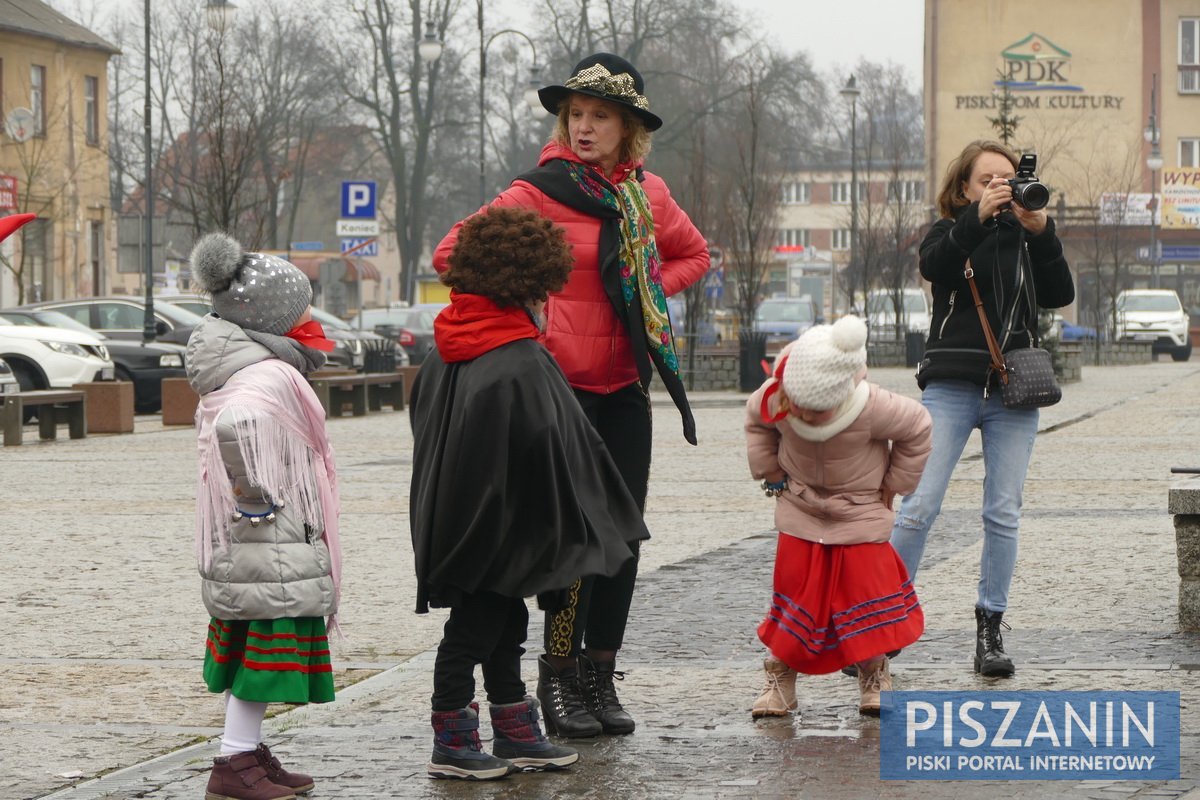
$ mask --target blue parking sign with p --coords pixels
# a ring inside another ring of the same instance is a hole
[[[345,219],[374,219],[376,215],[376,183],[372,181],[344,181],[342,185],[341,210],[341,217]]]

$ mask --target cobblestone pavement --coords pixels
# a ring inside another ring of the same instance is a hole
[[[1045,410],[1026,488],[1026,507],[1006,645],[1019,664],[1013,680],[989,681],[971,673],[974,587],[979,551],[978,511],[982,469],[977,440],[969,444],[931,538],[917,587],[927,612],[927,634],[893,664],[899,689],[1178,689],[1183,697],[1182,780],[1169,782],[882,783],[878,779],[878,722],[858,716],[856,682],[839,675],[800,679],[797,717],[754,723],[747,712],[759,686],[762,649],[753,633],[768,599],[774,547],[769,504],[747,475],[741,426],[744,395],[706,392],[694,396],[701,446],[685,445],[673,407],[656,399],[655,457],[647,516],[654,539],[646,545],[628,640],[619,667],[628,673],[620,692],[640,724],[633,736],[581,742],[581,764],[562,774],[517,776],[490,785],[432,781],[423,774],[431,740],[427,717],[433,654],[444,615],[413,615],[413,578],[406,517],[411,441],[405,415],[384,413],[329,423],[341,470],[346,576],[343,615],[348,638],[335,651],[339,701],[283,712],[268,721],[268,739],[279,756],[319,779],[313,798],[861,798],[948,798],[996,791],[1015,798],[1200,798],[1199,637],[1177,632],[1174,535],[1165,505],[1171,465],[1200,466],[1199,365],[1159,363],[1132,367],[1088,368],[1058,406]],[[205,622],[191,550],[195,437],[145,416],[134,434],[29,444],[0,452],[4,479],[5,581],[0,590],[8,631],[0,659],[0,798],[200,798],[222,717],[220,701],[203,691],[199,676]],[[890,388],[918,396],[909,370],[874,370],[871,377]],[[537,626],[524,672],[533,690]]]

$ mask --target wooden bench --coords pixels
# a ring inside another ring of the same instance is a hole
[[[84,392],[68,390],[42,390],[3,395],[4,401],[0,416],[0,427],[3,431],[3,446],[20,446],[23,439],[24,413],[26,409],[36,408],[39,424],[39,437],[43,440],[53,440],[57,438],[57,427],[61,419],[68,424],[70,439],[79,439],[87,436],[86,399]]]
[[[404,376],[398,373],[369,373],[365,374],[351,373],[340,374],[327,372],[310,375],[309,380],[328,417],[343,416],[345,406],[349,405],[353,416],[363,416],[370,410],[379,411],[385,405],[390,405],[395,410],[403,410],[405,406],[405,385]]]

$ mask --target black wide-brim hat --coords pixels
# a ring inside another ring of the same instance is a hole
[[[663,125],[662,119],[649,111],[649,104],[644,94],[644,81],[637,69],[628,61],[616,55],[600,52],[586,57],[576,65],[570,78],[562,85],[549,85],[538,90],[538,96],[544,108],[557,116],[562,102],[572,93],[587,95],[625,106],[640,118],[648,131],[655,131]]]

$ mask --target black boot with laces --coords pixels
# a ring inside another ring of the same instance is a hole
[[[980,607],[976,607],[977,634],[976,651],[974,659],[974,671],[986,677],[1011,677],[1015,671],[1015,667],[1011,659],[1004,651],[1001,628],[1012,630],[1003,620],[1003,612],[988,611]]]
[[[603,731],[601,723],[591,714],[585,703],[580,680],[574,664],[556,671],[544,654],[538,657],[539,678],[536,693],[542,707],[543,716],[548,732],[570,738],[587,738],[600,735]]]
[[[583,689],[585,703],[589,711],[601,723],[604,734],[621,735],[632,733],[635,728],[635,723],[631,716],[623,709],[615,690],[614,679],[623,680],[625,674],[615,671],[615,662],[592,661],[587,655],[580,654],[578,658],[580,679]]]

